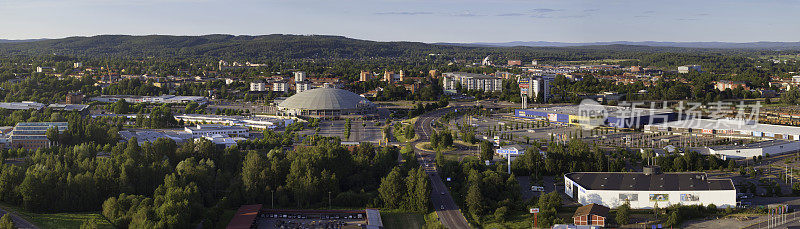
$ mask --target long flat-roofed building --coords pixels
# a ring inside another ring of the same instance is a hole
[[[629,201],[631,208],[638,209],[652,209],[656,204],[661,208],[676,204],[689,205],[705,205],[714,204],[719,208],[736,207],[736,189],[731,179],[709,179],[705,173],[661,173],[659,167],[646,167],[644,172],[581,172],[564,174],[565,193],[583,205],[592,204],[592,203],[615,208]]]
[[[178,96],[172,95],[150,96],[124,95],[103,95],[97,97],[91,98],[90,101],[97,101],[101,102],[112,103],[121,100],[131,103],[186,103],[195,102],[199,104],[204,104],[208,102],[208,98],[201,96]]]
[[[249,132],[247,128],[239,126],[230,126],[214,124],[208,124],[206,125],[200,125],[185,127],[185,132],[191,134],[192,138],[198,138],[208,136],[216,135],[220,135],[232,137],[249,137]]]
[[[778,125],[764,124],[757,123],[753,120],[733,119],[686,119],[678,121],[646,125],[643,130],[653,132],[664,132],[694,134],[705,134],[717,136],[747,137],[792,140],[800,140],[800,127]]]
[[[52,145],[51,141],[47,138],[46,133],[49,128],[57,128],[60,133],[68,129],[68,122],[23,122],[16,125],[9,134],[9,140],[11,148],[35,149],[49,147]]]
[[[776,140],[767,140],[769,141],[764,141],[740,145],[733,145],[715,146],[707,147],[710,154],[719,155],[722,159],[726,159],[730,158],[733,159],[750,158],[760,156],[764,157],[796,152],[800,149],[800,141]]]
[[[677,112],[664,109],[653,109],[598,105],[587,105],[574,105],[527,109],[515,109],[515,116],[520,118],[537,119],[541,119],[553,122],[566,124],[579,125],[591,124],[597,126],[605,126],[623,128],[640,128],[648,124],[665,122],[677,120],[679,116]]]
[[[22,102],[0,102],[0,108],[4,109],[13,110],[28,110],[30,109],[35,110],[39,110],[43,109],[46,105],[41,103],[29,101],[24,101]]]
[[[194,114],[183,114],[174,116],[176,120],[182,120],[185,122],[219,124],[234,126],[242,126],[257,129],[272,129],[282,125],[285,126],[294,123],[296,119],[273,116],[272,117],[258,116],[228,116],[216,115]]]

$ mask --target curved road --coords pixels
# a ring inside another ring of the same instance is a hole
[[[0,217],[6,214],[10,214],[12,219],[12,220],[17,228],[22,229],[37,229],[39,228],[22,218],[13,213],[11,213],[3,209],[0,209]]]
[[[430,178],[432,188],[431,201],[443,225],[448,228],[454,229],[471,228],[450,194],[440,175],[438,173],[435,166],[435,154],[414,148],[418,156],[418,160],[425,169]],[[418,143],[428,141],[429,137],[434,131],[430,124],[437,118],[459,107],[449,107],[442,109],[433,111],[419,116],[414,128],[419,137],[415,144]]]

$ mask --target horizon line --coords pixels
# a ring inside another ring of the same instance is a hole
[[[551,43],[574,44],[604,43],[623,42],[646,42],[669,43],[737,43],[741,44],[754,43],[799,43],[800,40],[794,41],[729,41],[682,41],[650,40],[637,40],[639,41],[627,40],[585,41],[558,41],[536,40],[530,40],[526,41],[522,40],[504,41],[438,41],[432,42],[404,40],[376,40],[331,34],[289,34],[283,33],[261,34],[237,34],[215,33],[208,33],[210,34],[195,35],[183,34],[185,35],[171,34],[106,34],[84,35],[75,35],[63,37],[49,38],[45,37],[37,38],[30,38],[12,39],[0,38],[0,40],[7,41],[14,41],[21,42],[28,41],[55,40],[80,37],[87,38],[101,36],[130,36],[134,37],[155,36],[193,37],[197,37],[215,35],[240,36],[257,36],[280,35],[307,36],[335,36],[367,41],[382,42],[416,42],[430,44],[504,44],[521,42],[532,43]]]

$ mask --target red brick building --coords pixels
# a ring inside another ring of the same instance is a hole
[[[574,223],[575,225],[598,226],[605,227],[605,224],[608,213],[610,210],[609,208],[601,205],[594,204],[590,204],[578,208],[573,216]]]

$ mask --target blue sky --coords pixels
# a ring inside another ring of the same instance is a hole
[[[486,0],[482,1],[460,0],[216,0],[0,0],[0,39],[56,38],[105,34],[123,34],[142,35],[153,34],[186,35],[221,34],[254,35],[282,33],[287,34],[315,34],[338,35],[362,39],[385,41],[457,42],[552,41],[563,42],[626,41],[717,41],[740,42],[763,41],[800,41],[800,0],[659,0]]]

